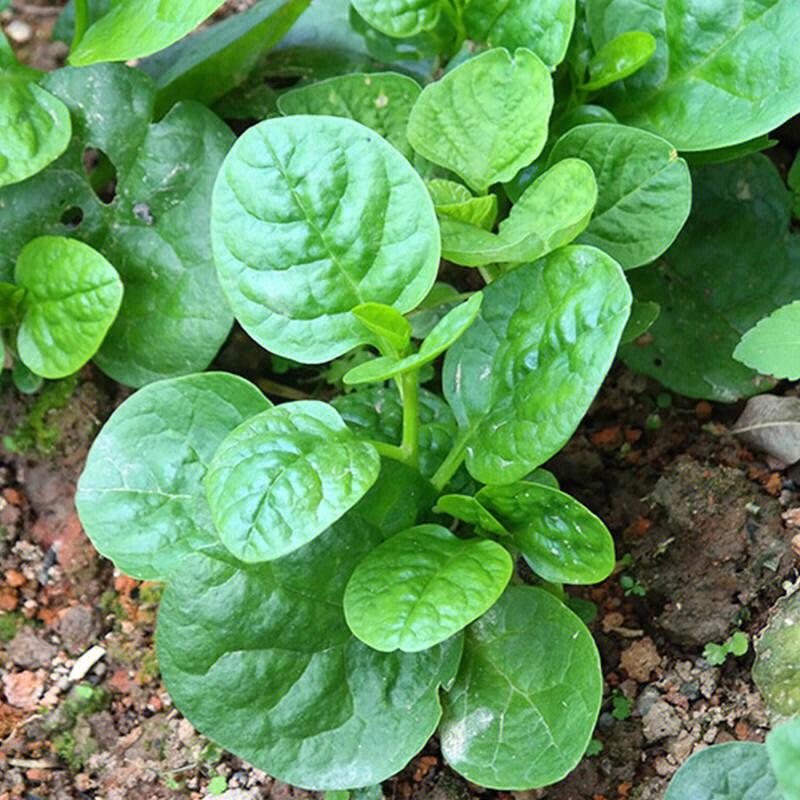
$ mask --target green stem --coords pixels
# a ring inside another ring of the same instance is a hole
[[[457,37],[457,44],[454,50],[457,53],[466,39],[466,29],[462,17],[462,11],[457,1],[446,0],[442,0],[442,9],[449,19],[456,31]]]
[[[456,438],[452,447],[447,456],[431,479],[431,483],[438,491],[442,491],[458,469],[463,461],[465,456],[465,449],[471,435],[471,431],[461,431]]]
[[[401,375],[401,392],[403,404],[403,434],[401,448],[406,455],[406,463],[417,469],[419,461],[419,407],[418,392],[419,370],[412,370]]]
[[[405,451],[400,447],[383,442],[373,440],[369,440],[369,444],[373,445],[380,455],[398,461],[405,462],[406,458]]]
[[[74,0],[74,8],[75,12],[74,25],[74,33],[71,48],[72,53],[76,49],[84,35],[88,27],[89,21],[89,15],[88,0]]]

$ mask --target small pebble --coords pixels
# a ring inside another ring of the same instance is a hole
[[[5,33],[10,40],[17,44],[24,44],[30,41],[33,35],[33,31],[30,25],[23,21],[18,19],[14,19],[5,27]]]

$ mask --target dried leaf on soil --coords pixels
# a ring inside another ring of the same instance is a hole
[[[791,464],[800,459],[800,399],[793,397],[780,397],[766,394],[754,397],[749,400],[742,414],[736,422],[731,431],[748,443],[762,450],[787,464]]]

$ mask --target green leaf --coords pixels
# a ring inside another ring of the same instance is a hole
[[[227,779],[221,775],[217,775],[209,781],[207,788],[210,795],[220,795],[226,791],[228,787]]]
[[[201,733],[280,780],[317,790],[364,786],[385,779],[405,766],[434,732],[441,714],[437,687],[451,681],[461,655],[462,636],[421,653],[379,653],[356,640],[347,627],[342,609],[342,595],[354,567],[391,531],[380,531],[360,519],[358,506],[328,531],[298,552],[274,562],[249,566],[221,557],[189,556],[169,583],[161,601],[158,624],[158,659],[164,681],[175,703]]]
[[[348,626],[357,638],[376,650],[390,652],[398,649],[407,652],[421,651],[446,640],[485,612],[501,595],[513,572],[513,561],[505,548],[487,539],[460,539],[439,525],[420,525],[397,534],[372,551],[355,569],[347,585],[344,596],[344,611]]]
[[[743,333],[778,306],[800,298],[800,273],[795,266],[800,258],[800,236],[789,234],[790,197],[776,168],[764,156],[754,155],[738,161],[692,168],[693,200],[691,216],[673,245],[653,267],[628,274],[637,302],[658,302],[662,311],[648,331],[647,343],[627,344],[620,349],[621,358],[635,371],[653,376],[668,388],[684,396],[731,402],[769,389],[775,382],[761,377],[731,356]]]
[[[427,336],[448,311],[465,298],[459,291],[449,284],[437,281],[427,296],[417,308],[406,316],[412,328],[412,337],[421,339]]]
[[[671,143],[639,129],[608,123],[596,123],[572,128],[557,141],[550,154],[548,164],[555,164],[566,158],[579,158],[591,165],[597,181],[599,195],[593,217],[577,241],[596,246],[611,255],[626,270],[649,263],[665,251],[677,236],[689,214],[691,202],[691,179],[687,163],[678,156]]]
[[[49,379],[66,377],[84,365],[98,350],[120,307],[123,289],[119,276],[113,266],[95,250],[80,242],[62,237],[44,236],[30,241],[22,250],[16,263],[15,278],[17,284],[27,290],[24,301],[24,316],[17,335],[17,347],[21,360],[35,373]]]
[[[468,189],[461,184],[441,178],[426,180],[426,185],[433,200],[437,214],[440,218],[444,215],[460,221],[489,231],[493,228],[498,212],[498,204],[497,195],[491,193],[480,197],[474,197]]]
[[[38,172],[62,153],[70,142],[71,126],[69,113],[64,103],[35,83],[42,73],[18,64],[6,39],[0,31],[0,187],[21,181]]]
[[[447,514],[493,534],[506,537],[510,535],[508,530],[474,497],[465,495],[451,494],[441,496],[437,501],[434,511]]]
[[[412,79],[396,73],[382,73],[357,73],[340,76],[286,92],[278,100],[278,107],[283,115],[311,114],[343,117],[352,119],[379,133],[410,160],[414,154],[408,143],[406,130],[411,109],[421,92],[420,86]]]
[[[630,291],[618,265],[604,253],[587,246],[568,246],[504,275],[483,290],[484,300],[479,317],[447,354],[443,370],[443,391],[456,417],[466,444],[466,465],[472,476],[484,483],[507,483],[517,480],[547,460],[565,444],[589,406],[611,364],[632,303]]]
[[[125,61],[142,57],[163,49],[194,29],[197,25],[209,16],[222,4],[222,0],[193,0],[189,2],[176,2],[172,0],[115,0],[107,13],[90,26],[76,48],[71,53],[68,60],[71,65],[78,66],[107,61]]]
[[[249,563],[276,559],[302,546],[322,533],[360,499],[378,477],[380,460],[373,446],[360,440],[350,431],[334,408],[320,401],[297,401],[272,408],[248,420],[234,430],[221,444],[215,454],[205,478],[206,494],[220,539],[237,558]]]
[[[26,289],[9,282],[0,282],[0,328],[9,327],[15,327],[19,324],[22,314],[22,302],[26,293]]]
[[[402,358],[380,357],[356,366],[347,372],[343,379],[345,384],[351,385],[370,382],[382,381],[403,373],[418,369],[436,358],[455,342],[469,327],[478,315],[483,297],[481,293],[477,292],[465,302],[457,306],[446,314],[436,325],[423,342],[416,354]]]
[[[455,263],[466,266],[480,266],[497,262],[517,263],[534,260],[572,241],[588,224],[597,199],[597,186],[591,166],[578,159],[567,159],[556,164],[541,175],[527,188],[512,208],[508,217],[500,223],[497,235],[454,219],[440,217],[443,256]]]
[[[75,15],[74,0],[68,0],[57,20],[54,26],[51,35],[51,39],[61,41],[70,46],[74,37],[74,27]],[[90,25],[108,12],[111,4],[111,0],[87,0],[88,12],[88,21]]]
[[[650,33],[630,30],[620,34],[603,45],[594,55],[588,65],[589,80],[582,85],[581,89],[591,91],[597,90],[631,75],[642,67],[649,61],[656,49],[656,40]]]
[[[690,166],[719,163],[740,158],[746,155],[764,151],[778,145],[778,140],[771,139],[765,134],[736,145],[711,150],[690,152],[683,154]]]
[[[255,5],[179,42],[141,62],[138,67],[153,77],[158,89],[156,101],[156,116],[160,117],[177,101],[191,99],[208,105],[242,83],[254,69],[263,55],[279,41],[308,6],[311,0],[262,0]]]
[[[113,560],[122,572],[144,580],[163,580],[171,573],[180,557],[186,553],[213,545],[218,540],[203,490],[203,480],[216,449],[226,436],[245,420],[271,406],[257,388],[238,376],[211,372],[171,379],[148,385],[127,399],[112,415],[92,445],[77,488],[76,505],[84,529],[100,553]]]
[[[467,629],[463,659],[454,687],[445,694],[440,736],[442,752],[449,764],[470,781],[491,788],[513,790],[537,788],[560,780],[578,763],[590,741],[602,700],[602,676],[599,656],[591,636],[583,623],[556,598],[542,590],[523,585],[509,588],[492,609]]]
[[[441,10],[441,0],[351,0],[353,7],[370,25],[389,36],[400,38],[412,36],[426,30],[434,28],[438,22]]]
[[[17,361],[14,365],[12,372],[12,380],[16,388],[23,394],[33,394],[41,388],[43,384],[43,380],[41,376],[36,375],[28,369],[22,361]]]
[[[638,29],[651,33],[656,38],[656,51],[647,65],[625,81],[610,88],[604,102],[621,122],[649,130],[670,140],[678,150],[701,150],[723,147],[751,139],[774,129],[800,110],[800,21],[795,0],[746,0],[705,4],[697,7],[683,0],[656,0],[646,5],[622,3],[611,0],[587,0],[587,18],[595,49],[599,49],[635,24]]]
[[[548,69],[537,56],[528,50],[520,48],[512,56],[505,49],[494,49],[475,56],[446,74],[442,79],[426,87],[412,110],[408,127],[408,139],[414,149],[427,159],[456,173],[480,194],[485,194],[491,184],[509,180],[523,167],[532,162],[543,149],[547,135],[547,125],[553,102],[553,90]]]
[[[469,39],[485,42],[490,47],[503,47],[513,50],[519,47],[529,48],[551,69],[564,59],[575,19],[575,0],[483,0],[467,4],[464,14],[464,21]]]
[[[761,744],[745,742],[729,742],[701,750],[695,753],[682,765],[668,786],[664,800],[685,800],[690,797],[694,800],[785,800],[770,766],[766,748]]]
[[[179,104],[158,124],[150,125],[154,89],[150,80],[140,72],[118,65],[105,64],[83,69],[61,68],[45,77],[45,87],[70,107],[74,136],[66,152],[53,164],[27,181],[0,189],[0,280],[10,280],[14,262],[25,244],[40,235],[70,235],[94,248],[117,268],[125,288],[121,309],[94,361],[115,380],[132,385],[206,369],[230,331],[232,317],[215,275],[208,232],[210,191],[220,163],[233,138],[231,131],[208,110],[194,103]],[[86,148],[96,148],[106,155],[118,172],[115,198],[103,204],[92,189],[82,161]],[[73,212],[83,219],[70,229],[61,219]]]
[[[778,309],[768,316],[758,322],[756,326],[746,332],[733,352],[733,358],[762,373],[792,380],[800,379],[800,301],[796,301]]]
[[[615,565],[614,541],[601,520],[575,499],[560,491],[534,483],[519,482],[502,486],[488,486],[478,492],[475,498],[511,532],[514,542],[533,571],[546,581],[575,584],[589,584],[601,581],[610,575]]]
[[[434,208],[423,182],[399,152],[372,131],[349,119],[303,115],[265,121],[251,128],[237,142],[224,162],[215,188],[212,211],[212,235],[220,280],[234,312],[246,331],[263,346],[280,355],[310,364],[327,361],[366,341],[363,328],[350,311],[365,302],[385,303],[401,313],[411,310],[428,293],[437,273],[440,247]]]
[[[332,404],[352,430],[362,438],[398,445],[402,436],[403,407],[397,389],[393,386],[388,388],[380,387],[368,387],[334,398]],[[450,450],[456,431],[456,424],[450,409],[440,397],[424,389],[419,389],[419,427],[420,472],[427,478],[432,477]]]
[[[551,122],[549,135],[550,141],[555,141],[568,131],[578,126],[599,123],[616,123],[615,117],[606,109],[600,106],[589,104],[583,104],[570,108]]]
[[[784,794],[785,800],[798,800],[800,796],[800,771],[797,767],[800,762],[800,717],[776,727],[768,734],[765,744],[773,771]]]
[[[374,334],[381,340],[386,341],[394,353],[402,353],[410,345],[411,331],[411,326],[405,318],[392,307],[377,303],[365,303],[354,308],[352,313],[360,321]]]
[[[660,314],[660,307],[658,303],[650,301],[634,301],[631,310],[631,314],[621,338],[621,344],[628,344],[633,342],[650,328]]]

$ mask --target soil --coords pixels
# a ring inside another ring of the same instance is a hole
[[[600,651],[605,679],[603,708],[595,734],[597,754],[584,758],[575,771],[558,785],[527,792],[493,792],[467,783],[443,764],[435,738],[401,773],[383,784],[383,795],[392,800],[660,800],[671,775],[690,754],[710,744],[734,740],[763,741],[770,722],[751,678],[752,651],[714,667],[702,657],[704,644],[723,641],[734,629],[756,636],[787,581],[797,580],[800,564],[790,546],[800,507],[800,470],[776,467],[728,433],[742,406],[714,404],[670,396],[659,385],[616,364],[578,431],[549,465],[564,488],[604,519],[615,538],[620,565],[605,583],[576,592],[596,605],[599,613],[590,626]],[[107,800],[222,797],[226,800],[289,799],[318,795],[284,785],[205,740],[174,708],[161,681],[152,641],[161,586],[122,576],[91,548],[72,505],[75,485],[92,438],[113,409],[130,393],[89,366],[75,379],[51,383],[34,398],[0,388],[0,799]],[[30,38],[14,44],[25,61],[49,69],[62,62],[66,49],[46,40],[58,7],[29,0],[0,15],[5,31],[15,20],[30,26]],[[259,381],[277,401],[287,376],[269,375],[269,359],[237,331],[216,364]]]

